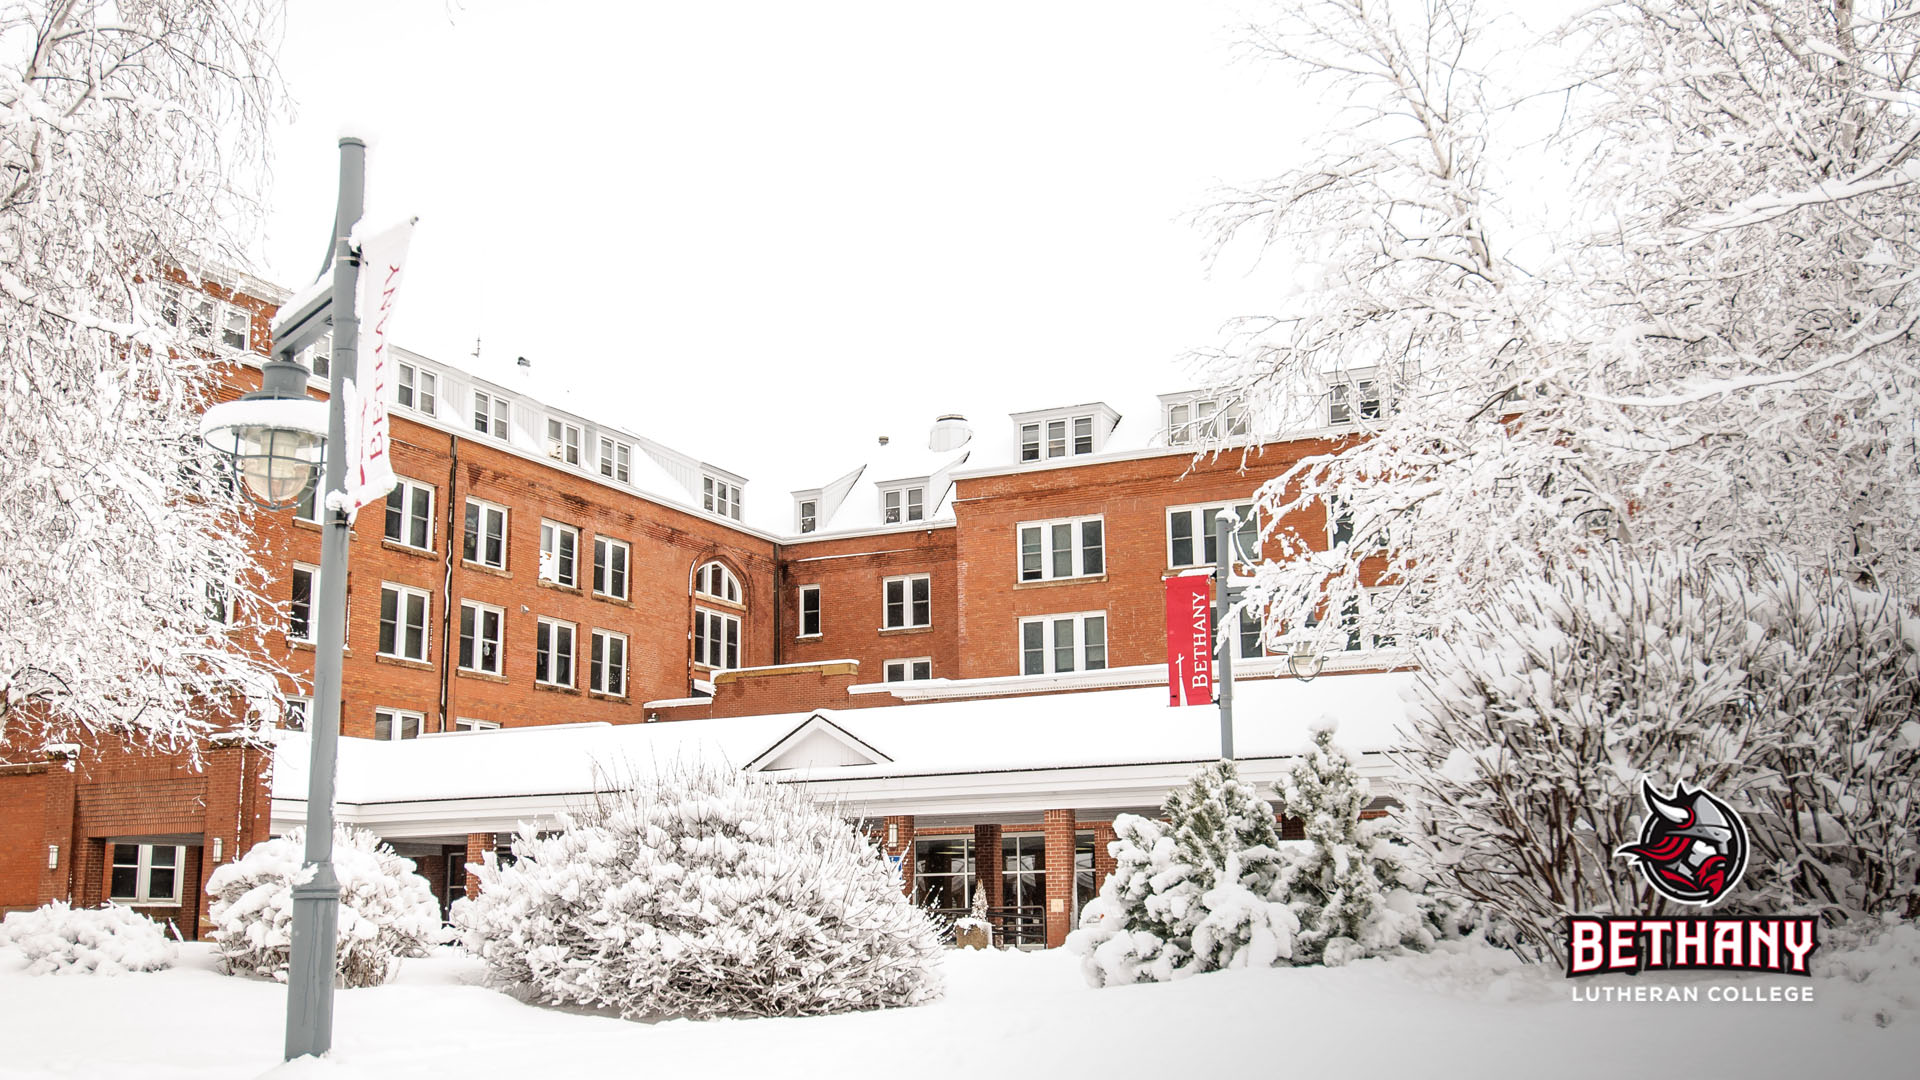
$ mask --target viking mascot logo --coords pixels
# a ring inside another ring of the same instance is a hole
[[[1640,843],[1620,847],[1614,855],[1635,859],[1645,880],[1663,895],[1681,903],[1704,906],[1715,904],[1741,879],[1748,861],[1748,837],[1739,813],[1704,789],[1692,789],[1677,781],[1672,796],[1663,796],[1644,778],[1641,795],[1649,811],[1641,828]]]

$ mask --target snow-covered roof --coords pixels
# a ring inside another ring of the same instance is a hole
[[[1168,708],[1165,687],[1157,687],[626,725],[585,724],[432,735],[400,742],[341,739],[336,780],[343,819],[394,830],[394,822],[419,821],[438,829],[460,814],[451,804],[502,803],[520,814],[548,814],[596,788],[596,774],[646,773],[658,763],[702,759],[764,769],[781,780],[804,782],[886,813],[900,800],[937,801],[944,807],[1066,798],[1078,786],[1082,805],[1156,803],[1150,792],[1220,754],[1218,710],[1204,707]],[[1357,753],[1373,754],[1398,744],[1413,676],[1400,672],[1249,681],[1235,686],[1236,759],[1270,764],[1249,774],[1272,773],[1310,741],[1312,724],[1326,716],[1339,721],[1338,742]],[[308,780],[305,738],[295,735],[280,746],[273,779],[276,822],[300,816]]]

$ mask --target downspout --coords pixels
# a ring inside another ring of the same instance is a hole
[[[444,572],[443,579],[443,627],[441,640],[443,644],[443,661],[440,667],[439,732],[449,731],[450,691],[450,676],[457,657],[457,645],[452,636],[453,620],[451,587],[454,568],[454,553],[459,519],[456,510],[455,486],[457,482],[459,435],[451,435],[449,445],[449,478],[447,487]]]
[[[773,644],[773,662],[776,666],[787,662],[786,640],[781,630],[784,594],[782,576],[782,563],[780,557],[780,546],[775,544],[773,554],[773,595],[771,599],[772,606]]]

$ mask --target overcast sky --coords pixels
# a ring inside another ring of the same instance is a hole
[[[1260,7],[1251,0],[925,4],[892,2],[551,4],[293,0],[281,57],[298,116],[279,130],[264,268],[276,282],[297,288],[316,274],[331,218],[338,135],[357,131],[369,140],[369,219],[421,218],[395,328],[401,345],[457,363],[479,346],[496,361],[526,355],[542,374],[604,396],[608,417],[758,480],[748,497],[776,495],[881,433],[920,439],[935,413],[995,400],[1000,415],[973,417],[976,428],[1001,436],[1007,411],[1183,388],[1182,350],[1212,343],[1229,316],[1260,310],[1284,267],[1207,269],[1205,240],[1187,219],[1217,184],[1276,172],[1323,111],[1274,70],[1235,58],[1236,27]]]

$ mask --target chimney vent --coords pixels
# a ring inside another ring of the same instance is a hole
[[[878,436],[878,445],[885,446],[889,444],[889,437],[885,435]]]
[[[969,443],[973,433],[964,416],[957,414],[947,414],[939,417],[934,421],[928,437],[928,449],[935,452],[945,452],[959,449]]]
[[[519,356],[516,361],[517,366],[524,369],[530,368],[530,362],[526,356]]]

